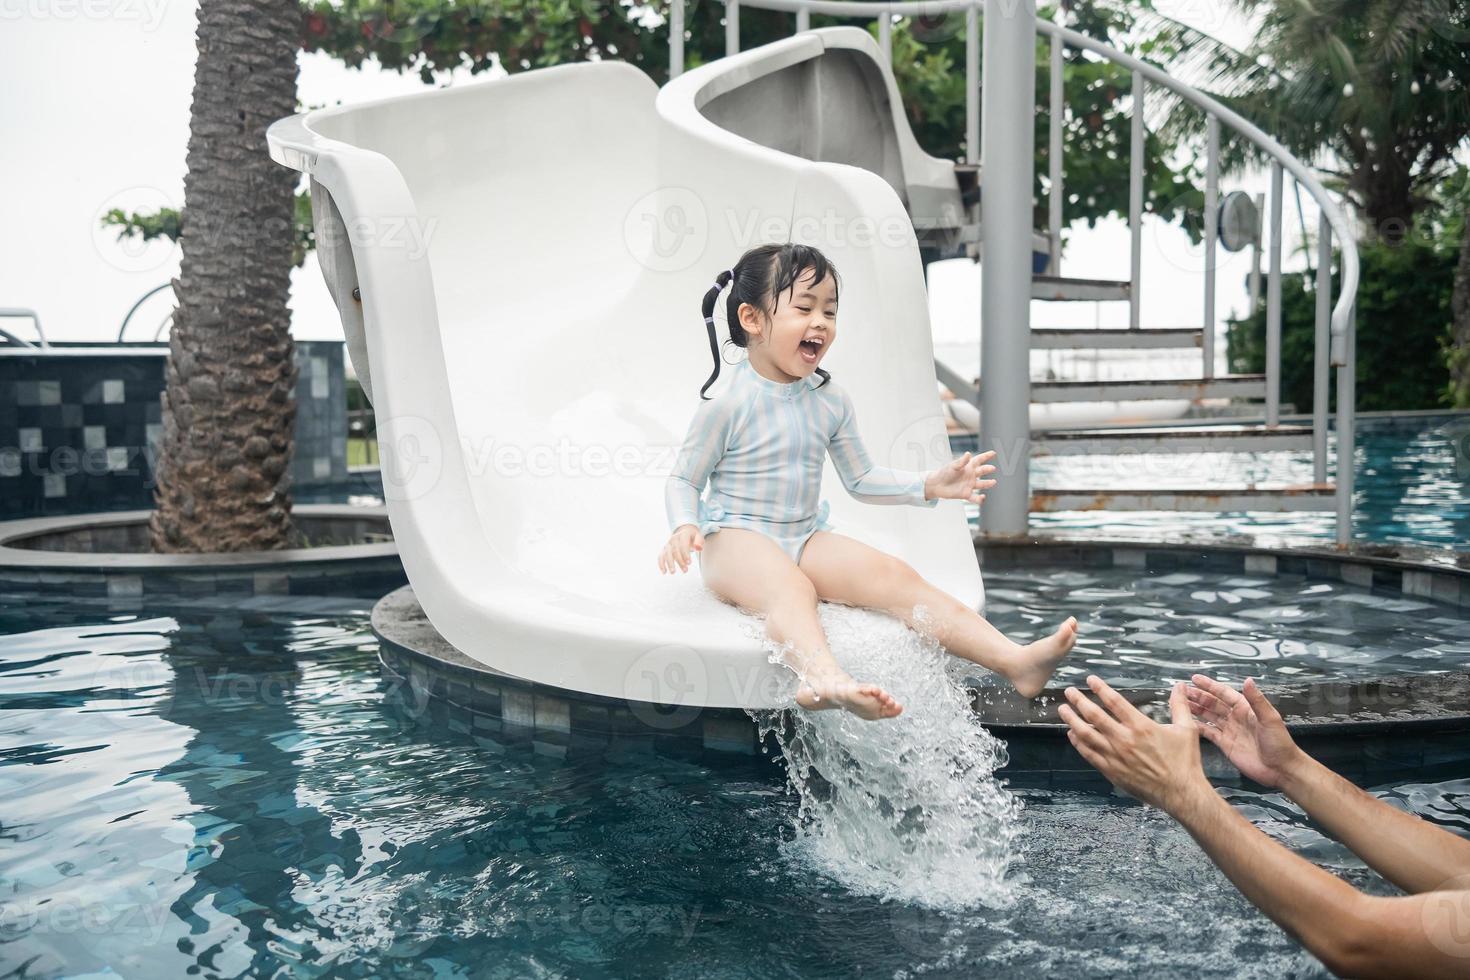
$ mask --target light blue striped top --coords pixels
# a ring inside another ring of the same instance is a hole
[[[858,500],[875,504],[907,504],[934,508],[939,499],[924,500],[925,473],[873,465],[859,435],[852,400],[834,378],[822,386],[817,374],[785,384],[762,376],[745,358],[732,369],[730,382],[708,400],[700,399],[666,484],[665,505],[671,531],[684,524],[740,526],[760,525],[779,535],[800,535],[824,523],[827,503],[819,500],[825,455],[829,453],[847,491]],[[707,503],[700,498],[707,479],[711,488]]]

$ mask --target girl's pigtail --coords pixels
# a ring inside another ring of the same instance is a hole
[[[718,377],[720,370],[719,346],[715,322],[713,315],[714,307],[719,294],[725,285],[733,279],[734,268],[722,272],[717,276],[715,283],[707,292],[702,304],[703,317],[708,333],[711,351],[714,362],[714,371],[700,390],[701,400],[709,400],[705,393]]]

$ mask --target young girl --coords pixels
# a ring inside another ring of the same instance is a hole
[[[665,502],[672,535],[658,558],[661,572],[688,571],[690,551],[697,553],[704,584],[725,601],[764,617],[767,636],[792,650],[787,662],[801,677],[796,702],[805,709],[842,707],[867,720],[897,716],[903,707],[877,684],[857,682],[835,662],[819,622],[818,599],[885,611],[937,640],[948,651],[1005,676],[1024,697],[1036,697],[1076,639],[1074,617],[1045,639],[1023,646],[1006,638],[968,605],[928,583],[904,561],[829,529],[827,500],[819,502],[824,456],[829,452],[849,494],[863,502],[934,507],[942,497],[982,502],[994,453],[961,457],[929,473],[874,466],[857,432],[853,405],[846,391],[817,366],[836,340],[836,270],[818,249],[789,243],[752,248],[707,292],[702,306],[715,364],[666,486]],[[722,393],[710,399],[704,393],[719,375],[720,358],[712,309],[725,284],[733,284],[727,304],[730,340],[749,352]],[[712,490],[708,502],[699,497],[708,478]]]

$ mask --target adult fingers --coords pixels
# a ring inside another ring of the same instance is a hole
[[[1104,705],[1121,724],[1136,725],[1148,720],[1144,715],[1098,676],[1089,674],[1087,682],[1092,691],[1097,695]]]
[[[1230,686],[1201,674],[1194,674],[1191,681],[1199,688],[1219,699],[1227,710],[1231,708],[1242,699],[1240,693]]]
[[[1207,693],[1192,687],[1186,687],[1186,693],[1192,713],[1208,722],[1217,722],[1227,717],[1228,713],[1217,699]]]
[[[1279,713],[1259,688],[1254,679],[1248,678],[1244,685],[1245,697],[1259,719],[1280,721],[1281,717]]]
[[[1185,693],[1185,685],[1181,682],[1176,682],[1172,688],[1169,701],[1171,712],[1171,720],[1174,725],[1186,728],[1193,727],[1195,722],[1189,707],[1189,701]]]
[[[1105,736],[1092,725],[1082,718],[1077,711],[1067,704],[1058,707],[1058,715],[1069,727],[1069,734],[1093,747],[1096,751],[1101,752],[1107,750],[1108,742]]]
[[[1101,772],[1104,768],[1104,756],[1085,741],[1075,730],[1069,730],[1067,734],[1070,742],[1086,762]]]
[[[1116,734],[1119,724],[1105,711],[1086,697],[1081,691],[1074,687],[1069,687],[1063,692],[1070,708],[1090,725],[1104,732],[1110,736]]]

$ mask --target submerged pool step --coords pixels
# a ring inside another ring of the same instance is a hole
[[[1034,275],[1032,279],[1032,299],[1048,301],[1108,301],[1129,299],[1131,292],[1131,283],[1127,281],[1075,278],[1041,275]]]
[[[1230,512],[1243,511],[1335,511],[1335,487],[1329,483],[1278,487],[1242,487],[1163,489],[1040,489],[1031,491],[1031,512],[1083,511],[1092,510]]]
[[[1202,345],[1202,329],[1188,327],[1168,328],[1033,328],[1031,332],[1031,345],[1033,350],[1081,349],[1093,350],[1170,349],[1199,349]]]
[[[1195,401],[1216,398],[1264,399],[1266,395],[1265,374],[1219,376],[1211,379],[1196,378],[1172,379],[1142,379],[1099,381],[1036,381],[1031,383],[1031,401],[1041,403],[1068,402],[1102,402],[1159,399]]]
[[[1203,425],[1054,430],[1034,434],[1032,442],[1032,456],[1052,456],[1120,453],[1312,451],[1312,430],[1310,426],[1293,425],[1270,428],[1260,425]]]

